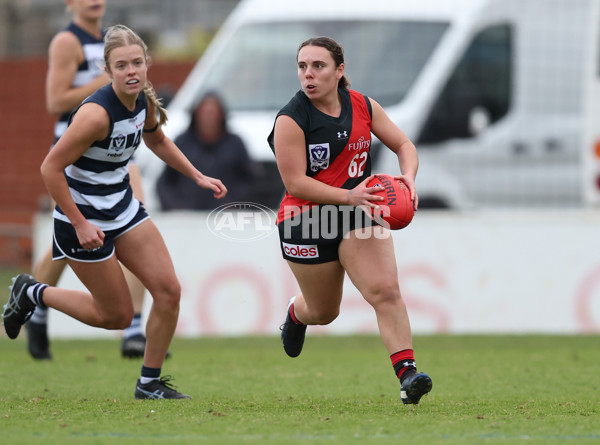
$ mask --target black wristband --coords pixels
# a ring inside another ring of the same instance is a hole
[[[149,129],[143,129],[143,132],[146,133],[151,133],[157,130],[159,126],[159,122],[157,122],[155,126],[153,128]]]

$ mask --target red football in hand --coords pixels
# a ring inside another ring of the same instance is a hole
[[[410,192],[407,186],[401,181],[396,179],[390,175],[378,174],[367,183],[367,187],[381,187],[385,190],[376,194],[384,197],[384,201],[373,201],[381,208],[377,209],[371,209],[373,219],[379,224],[392,230],[396,230],[401,229],[409,225],[414,215],[413,203],[410,197]]]

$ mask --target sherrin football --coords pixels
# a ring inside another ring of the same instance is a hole
[[[407,186],[401,181],[389,175],[381,174],[377,174],[367,183],[367,187],[381,187],[385,190],[381,192],[377,192],[377,194],[384,197],[384,201],[375,201],[380,209],[371,209],[373,219],[379,224],[392,230],[399,230],[409,225],[413,218],[414,214],[413,204],[410,197],[410,192]]]

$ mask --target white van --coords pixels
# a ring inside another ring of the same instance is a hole
[[[600,208],[600,202],[600,29],[598,17],[600,16],[600,2],[597,3],[596,10],[592,12],[588,18],[590,25],[594,30],[592,44],[586,47],[588,53],[585,58],[585,70],[586,76],[583,82],[585,86],[584,111],[583,150],[583,170],[582,181],[584,197],[584,201],[590,208]]]
[[[190,112],[204,92],[217,89],[224,97],[230,110],[230,128],[244,139],[252,157],[263,167],[263,186],[257,192],[260,203],[275,207],[283,191],[267,139],[277,112],[300,88],[294,60],[299,43],[310,37],[324,34],[337,40],[345,49],[347,73],[353,88],[377,100],[417,146],[421,158],[417,183],[421,206],[437,208],[579,206],[583,204],[582,180],[582,143],[584,98],[587,94],[584,67],[595,54],[589,49],[599,23],[598,0],[429,0],[409,1],[383,0],[334,0],[320,1],[242,0],[226,21],[169,105],[170,120],[166,131],[173,138],[189,124]],[[397,162],[390,150],[381,150],[375,142],[373,172],[398,172]],[[146,156],[141,160],[149,182],[158,175],[159,165]]]

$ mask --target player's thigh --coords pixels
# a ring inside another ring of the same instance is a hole
[[[96,304],[101,312],[106,313],[112,313],[119,310],[132,310],[131,298],[122,269],[114,254],[106,260],[96,262],[84,262],[68,259],[67,262],[76,275],[92,295]]]
[[[303,296],[307,304],[313,309],[317,311],[322,310],[328,311],[332,308],[338,308],[341,302],[342,296],[344,276],[344,271],[339,262],[335,261],[319,264],[302,264],[287,261],[297,281]]]
[[[133,273],[154,296],[159,291],[177,292],[178,282],[170,255],[161,234],[151,219],[146,219],[142,223],[116,238],[114,243],[118,259]]]
[[[364,232],[356,231],[349,232],[347,237],[341,242],[339,249],[340,262],[348,274],[349,278],[366,299],[384,293],[399,292],[397,268],[393,242],[388,230],[376,226],[369,229],[371,236],[366,236]]]

